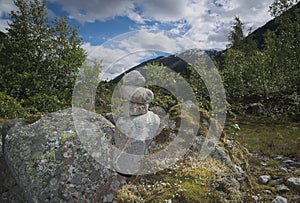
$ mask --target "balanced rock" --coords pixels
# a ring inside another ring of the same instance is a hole
[[[141,104],[148,104],[153,100],[154,96],[153,92],[150,90],[142,87],[138,87],[140,88],[137,88],[131,96],[130,99],[131,102]]]
[[[120,93],[121,97],[133,103],[144,104],[148,104],[153,100],[154,96],[153,92],[152,91],[148,89],[143,87],[139,87],[124,85],[123,84],[120,88]]]
[[[116,127],[124,134],[131,138],[133,138],[139,140],[145,140],[153,138],[155,135],[158,129],[159,129],[160,121],[159,117],[157,115],[150,111],[149,111],[145,114],[140,116],[132,117],[122,117],[118,119],[116,123]]]
[[[140,86],[140,87],[145,85],[146,80],[145,79],[139,71],[133,70],[135,71],[131,71],[131,72],[126,74],[122,79],[122,84],[125,85],[136,86]]]
[[[148,112],[149,105],[147,104],[137,104],[129,102],[129,115],[132,116],[144,115],[145,114]]]
[[[112,202],[115,195],[119,187],[126,182],[123,178],[114,171],[108,169],[100,163],[95,160],[86,150],[78,136],[74,124],[73,113],[71,108],[42,116],[40,120],[32,124],[19,127],[14,127],[9,130],[6,136],[4,153],[6,162],[18,183],[25,191],[28,202]],[[99,126],[99,132],[95,135],[97,139],[108,136],[114,131],[114,126],[102,116],[97,114],[93,115],[82,109],[84,121],[89,126],[91,124]],[[83,129],[89,130],[87,127]]]

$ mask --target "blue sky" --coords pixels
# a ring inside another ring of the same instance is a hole
[[[70,24],[79,26],[79,34],[83,41],[83,47],[91,58],[100,58],[105,60],[103,62],[106,67],[117,66],[111,73],[113,76],[118,71],[126,69],[137,64],[143,60],[155,57],[163,53],[176,53],[190,48],[211,49],[215,48],[220,49],[224,49],[228,43],[227,38],[234,16],[238,16],[245,25],[245,33],[251,26],[253,30],[261,26],[271,19],[268,10],[273,0],[158,0],[75,0],[48,0],[47,3],[48,14],[51,19],[57,16],[67,16]],[[0,31],[4,31],[9,21],[9,12],[14,9],[13,0],[0,0]]]

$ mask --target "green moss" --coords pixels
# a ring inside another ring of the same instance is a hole
[[[90,179],[93,181],[97,181],[98,180],[102,177],[101,174],[96,171],[93,171],[90,175]]]
[[[29,115],[31,116],[27,116],[25,119],[25,122],[29,124],[31,124],[37,121],[41,118],[41,115]]]
[[[31,159],[34,160],[40,160],[44,158],[44,154],[42,152],[38,151],[39,152],[33,152],[32,156],[31,154]]]
[[[63,143],[67,141],[69,138],[74,137],[74,134],[69,133],[65,133],[61,135],[61,142],[63,142]]]
[[[37,171],[34,167],[32,162],[28,163],[26,166],[26,170],[29,175],[33,176],[37,175],[38,172]]]
[[[24,152],[25,155],[27,155],[31,154],[31,149],[29,148],[27,148]]]
[[[45,156],[46,159],[49,160],[55,160],[55,152],[56,151],[52,150],[48,152]]]
[[[231,187],[226,185],[227,181],[228,180],[222,177],[231,176],[229,170],[223,165],[219,161],[208,159],[201,163],[190,157],[179,162],[175,166],[152,175],[138,176],[134,176],[129,184],[122,187],[119,191],[117,197],[119,202],[144,202],[155,203],[164,202],[167,200],[171,199],[172,203],[191,202],[208,202],[215,201],[222,202],[223,199],[241,199],[240,194]],[[221,197],[218,196],[217,190],[223,190],[224,195]],[[215,185],[219,187],[218,189]]]

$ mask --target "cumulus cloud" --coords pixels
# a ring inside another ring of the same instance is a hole
[[[8,22],[10,22],[10,19],[9,21],[8,17],[11,11],[16,9],[16,8],[12,0],[0,0],[0,31],[2,32],[6,32],[6,28],[8,28]]]
[[[131,11],[134,7],[133,1],[129,0],[109,0],[105,1],[101,0],[100,1],[88,0],[89,1],[75,0],[70,1],[68,0],[50,0],[50,2],[55,2],[61,4],[64,10],[69,13],[69,17],[77,20],[82,23],[87,22],[93,22],[96,20],[101,20],[101,21],[112,18],[116,16],[124,16],[128,14],[128,11]]]
[[[186,50],[194,48],[199,48],[196,44],[180,35],[174,35],[170,32],[161,31],[157,31],[141,30],[142,31],[131,32],[121,36],[112,39],[101,45],[97,46],[93,46],[89,43],[84,44],[82,47],[87,51],[89,59],[94,60],[102,61],[104,73],[103,79],[109,79],[114,77],[129,69],[130,68],[139,64],[146,59],[154,58],[160,55],[157,53],[173,54],[180,53]]]
[[[261,26],[271,18],[268,12],[269,6],[274,0],[178,0],[141,0],[137,1],[129,0],[97,0],[99,1],[89,0],[84,1],[80,0],[48,0],[62,5],[62,9],[68,13],[69,17],[77,20],[82,23],[88,22],[103,21],[120,16],[127,17],[136,23],[132,29],[137,30],[147,28],[162,30],[166,29],[176,35],[183,35],[199,45],[202,49],[219,48],[225,48],[229,31],[233,21],[234,16],[238,16],[245,24],[247,28],[252,27],[255,29]],[[163,32],[151,33],[146,33],[140,32],[138,35],[132,36],[130,40],[123,40],[123,45],[131,48],[150,49],[166,49],[175,50],[174,44],[177,41]],[[0,0],[0,16],[5,16],[10,10],[14,9],[12,0]],[[109,48],[112,50],[103,50],[100,52],[112,54],[113,48]],[[5,30],[2,18],[0,30]],[[87,49],[91,49],[90,45],[87,44],[83,46]],[[116,53],[121,54],[119,49]]]
[[[153,27],[160,28],[160,25],[166,24],[170,27],[170,31],[176,34],[183,34],[192,40],[197,42],[203,46],[203,48],[207,48],[205,42],[210,46],[214,45],[218,48],[224,48],[227,40],[227,35],[233,22],[232,21],[234,16],[240,17],[247,27],[251,26],[255,29],[261,26],[271,18],[268,13],[268,9],[273,0],[188,0],[162,0],[142,0],[138,1],[124,0],[96,1],[87,1],[75,0],[71,3],[67,0],[49,0],[63,5],[63,9],[69,13],[70,17],[75,19],[82,23],[87,22],[93,22],[97,20],[103,21],[109,19],[119,16],[125,16],[134,21],[138,24],[137,29],[147,27],[146,22],[151,21],[157,21],[156,25],[150,25]],[[183,26],[180,22],[185,22]]]

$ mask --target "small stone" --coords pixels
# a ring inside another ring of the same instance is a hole
[[[254,195],[253,194],[252,199],[255,201],[253,202],[257,202],[259,199],[259,197]]]
[[[263,166],[267,166],[267,163],[265,162],[261,162],[259,163]]]
[[[261,184],[265,184],[264,185],[268,183],[271,179],[271,176],[269,175],[263,175],[258,178],[258,182]]]
[[[293,196],[291,200],[295,201],[296,202],[300,201],[300,195],[295,195],[297,196]]]
[[[141,104],[148,104],[153,100],[154,96],[153,92],[150,90],[142,87],[138,87],[140,88],[137,88],[131,96],[130,99],[131,102]]]
[[[115,120],[117,120],[121,117],[123,117],[138,116],[146,114],[148,112],[149,104],[137,104],[130,102],[124,102],[122,108],[122,113],[118,115],[119,117]]]
[[[132,116],[137,116],[146,114],[148,111],[148,109],[149,105],[147,104],[141,104],[129,103],[129,115]]]
[[[292,162],[294,163],[290,163],[290,166],[297,168],[300,168],[300,162]]]
[[[295,190],[300,192],[300,178],[292,177],[290,178],[288,178],[286,182],[287,185],[290,186],[291,189]]]
[[[132,71],[126,74],[122,79],[122,84],[127,85],[136,86],[140,86],[140,87],[145,85],[146,80],[145,79],[139,71],[133,70],[135,71]]]
[[[294,163],[294,161],[289,159],[285,160],[282,162],[286,164],[290,164]]]
[[[283,184],[284,185],[276,185],[275,188],[277,191],[281,193],[290,191],[290,190],[287,186]]]
[[[268,194],[272,194],[273,193],[269,190],[263,190],[264,193]]]
[[[281,196],[277,196],[271,203],[287,203],[287,199]]]
[[[119,90],[120,94],[120,97],[128,101],[130,101],[133,103],[144,104],[148,104],[153,100],[154,96],[153,92],[147,88],[139,87],[132,86],[122,85]]]
[[[279,155],[274,158],[274,159],[279,161],[282,160],[283,160],[283,156],[281,155]]]
[[[287,168],[283,167],[281,167],[280,170],[284,173],[288,173],[289,172]]]
[[[268,184],[269,186],[273,186],[281,184],[283,184],[283,179],[282,178],[278,178],[280,179],[270,180]]]

